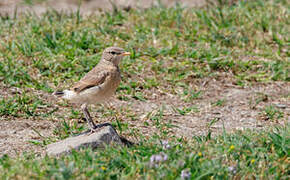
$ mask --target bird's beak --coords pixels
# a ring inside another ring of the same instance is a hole
[[[130,52],[125,52],[120,55],[122,56],[129,56],[130,54]]]

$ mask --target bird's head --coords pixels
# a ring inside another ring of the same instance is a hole
[[[113,63],[114,65],[118,65],[120,61],[121,61],[124,56],[130,55],[130,53],[125,51],[124,49],[117,47],[109,47],[105,49],[102,56],[102,59]]]

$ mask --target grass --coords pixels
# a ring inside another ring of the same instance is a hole
[[[276,108],[272,106],[266,106],[264,110],[265,118],[270,120],[279,119],[283,117],[283,113]]]
[[[173,138],[168,142],[161,141],[157,139],[151,138],[143,141],[140,145],[128,148],[126,147],[108,147],[102,150],[96,151],[85,149],[79,152],[74,151],[71,155],[55,158],[46,156],[40,159],[33,155],[27,154],[15,159],[5,155],[0,158],[1,179],[35,179],[76,179],[74,178],[87,179],[91,178],[98,179],[181,179],[181,175],[182,171],[189,171],[191,179],[223,179],[227,178],[232,179],[285,179],[289,178],[289,143],[290,126],[269,129],[262,131],[240,131],[233,134],[224,133],[216,137],[206,136],[195,136],[192,138]],[[162,156],[160,160],[154,160],[154,156]]]
[[[42,141],[31,141],[32,145],[41,146],[83,131],[85,126],[69,121],[81,118],[81,111],[71,107],[65,102],[57,102],[48,97],[57,88],[67,88],[95,66],[98,62],[104,48],[114,45],[123,47],[132,54],[121,62],[122,81],[117,91],[117,98],[123,102],[148,102],[169,94],[179,99],[183,104],[179,106],[173,106],[172,111],[183,117],[193,115],[201,111],[195,102],[206,97],[206,92],[194,83],[199,80],[230,78],[234,85],[242,87],[250,86],[255,83],[268,84],[279,82],[288,84],[290,80],[289,41],[289,2],[285,0],[258,0],[227,5],[221,2],[215,6],[209,5],[205,7],[188,9],[177,5],[171,8],[166,8],[160,5],[143,10],[104,12],[86,17],[77,13],[65,14],[51,10],[40,16],[31,13],[23,14],[16,18],[5,16],[0,17],[0,86],[1,90],[0,111],[1,120],[31,119],[52,121],[58,119],[60,125],[55,128],[52,137],[42,137]],[[66,179],[79,177],[83,179],[95,177],[99,179],[109,178],[114,179],[175,179],[189,172],[194,179],[254,178],[267,179],[289,179],[289,125],[261,131],[250,130],[229,134],[225,132],[215,137],[211,137],[210,130],[207,136],[198,136],[183,138],[178,138],[172,134],[174,126],[166,111],[166,101],[164,104],[143,115],[141,123],[152,131],[152,136],[143,135],[138,128],[132,127],[139,120],[139,116],[135,111],[135,107],[123,106],[119,109],[99,107],[98,111],[102,119],[114,118],[113,124],[119,132],[138,139],[142,144],[130,148],[108,147],[102,151],[85,150],[57,158],[47,157],[39,158],[34,154],[24,154],[15,158],[4,155],[0,158],[0,175],[2,179],[41,178]],[[287,114],[272,105],[259,107],[270,98],[264,94],[258,94],[256,99],[249,103],[253,109],[260,108],[261,115],[273,122],[287,118]],[[231,103],[231,100],[219,96],[209,104],[219,109]],[[150,157],[164,151],[168,160],[150,165]],[[168,139],[171,149],[163,149],[159,139]],[[289,100],[289,94],[283,98]],[[29,4],[34,1],[23,1]],[[218,119],[213,119],[211,125]]]
[[[270,2],[259,1],[252,3],[240,3],[234,6],[225,6],[220,8],[184,9],[179,6],[168,9],[157,7],[146,10],[133,10],[129,12],[120,11],[116,14],[104,13],[100,17],[94,16],[88,18],[80,17],[75,14],[66,15],[51,11],[39,17],[31,14],[24,15],[18,19],[2,18],[0,28],[0,37],[5,37],[1,42],[1,56],[0,72],[6,86],[27,87],[50,92],[67,78],[71,78],[74,81],[91,69],[97,62],[104,48],[115,44],[124,47],[132,53],[131,57],[123,62],[122,67],[125,80],[119,89],[138,99],[147,98],[136,94],[139,88],[168,87],[172,90],[177,85],[185,88],[185,94],[189,84],[190,77],[217,76],[217,72],[224,71],[232,71],[237,82],[242,85],[250,81],[267,81],[272,80],[289,81],[289,53],[287,49],[289,27],[286,11],[287,1]],[[153,76],[141,77],[149,71]],[[137,77],[136,81],[130,78],[129,74]],[[194,91],[192,97],[199,96]]]

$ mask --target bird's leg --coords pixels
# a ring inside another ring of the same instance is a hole
[[[87,108],[87,104],[83,104],[81,107],[82,110],[84,114],[85,118],[87,121],[89,127],[92,133],[93,132],[94,132],[97,126],[96,126],[91,117]]]
[[[87,108],[87,104],[83,104],[81,107],[82,110],[86,120],[87,120],[88,125],[90,129],[89,131],[92,133],[96,132],[96,129],[101,128],[107,126],[109,126],[114,127],[109,123],[105,123],[96,125],[93,121],[91,117]]]

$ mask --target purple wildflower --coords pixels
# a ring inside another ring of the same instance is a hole
[[[168,160],[168,156],[163,152],[160,153],[155,155],[152,155],[150,158],[150,166],[154,167],[158,167],[159,164],[163,162]]]
[[[161,144],[163,147],[163,149],[170,149],[171,147],[168,141],[167,140],[163,140],[162,142],[161,140]]]
[[[229,172],[233,174],[236,174],[237,170],[235,166],[229,166],[228,169]]]
[[[181,173],[181,179],[190,179],[191,178],[191,174],[190,169],[187,168],[187,169],[182,170]]]

